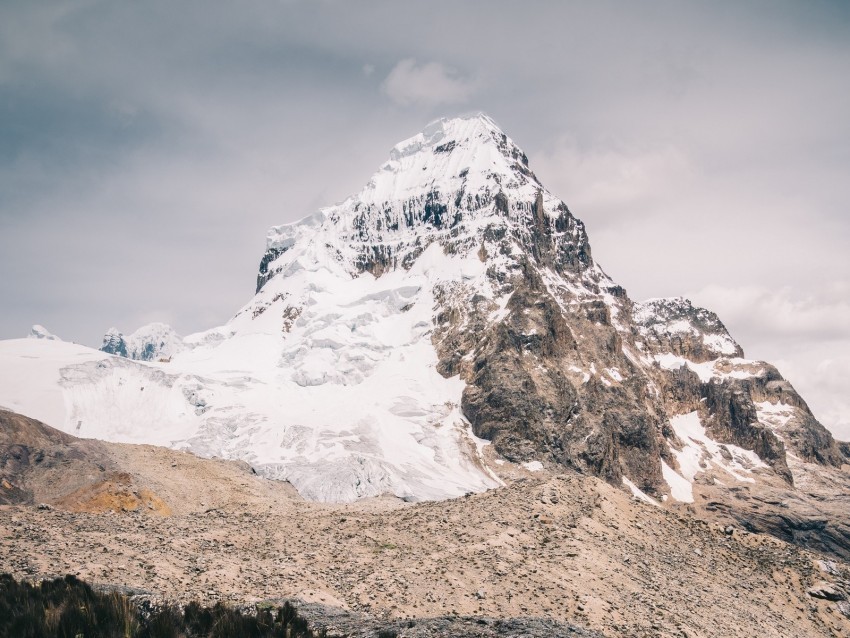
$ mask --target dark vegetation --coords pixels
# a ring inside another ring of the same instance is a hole
[[[175,606],[154,604],[148,599],[115,592],[99,592],[73,576],[44,581],[37,584],[16,581],[10,574],[0,574],[0,638],[355,638],[430,638],[439,637],[466,638],[601,638],[600,634],[562,622],[538,618],[515,618],[501,619],[466,616],[443,616],[424,619],[377,619],[369,615],[311,603],[298,602],[296,607],[288,601],[262,603],[247,611],[219,604],[206,608],[194,601],[181,609]]]
[[[219,603],[208,609],[193,601],[181,610],[173,606],[154,608],[138,604],[120,593],[99,593],[72,575],[35,585],[17,580],[5,573],[0,578],[0,638],[265,638],[295,638],[321,636],[323,632],[312,632],[306,620],[298,616],[297,610],[287,602],[277,608],[258,608],[255,615],[248,615]]]

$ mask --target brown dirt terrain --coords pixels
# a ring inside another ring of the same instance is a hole
[[[684,507],[675,511],[646,504],[600,480],[571,473],[530,472],[508,463],[497,465],[507,486],[455,500],[410,504],[388,496],[343,506],[304,502],[287,483],[268,481],[253,474],[247,464],[205,459],[161,448],[78,441],[63,435],[52,451],[79,455],[67,465],[80,473],[61,479],[61,462],[41,472],[31,466],[14,476],[5,460],[3,479],[31,496],[24,503],[0,505],[0,569],[21,577],[36,578],[73,573],[91,582],[142,589],[166,600],[243,603],[291,597],[397,619],[452,615],[554,618],[599,631],[606,636],[847,636],[850,630],[845,601],[830,601],[806,593],[813,586],[841,597],[850,567],[777,539],[697,519]],[[29,430],[29,444],[45,443]],[[2,430],[12,431],[7,417]],[[50,508],[31,505],[50,502]]]

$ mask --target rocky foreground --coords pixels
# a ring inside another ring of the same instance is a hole
[[[259,478],[246,464],[201,458],[165,449],[77,440],[4,412],[4,434],[16,423],[30,445],[1,444],[3,495],[19,494],[0,507],[0,571],[35,580],[70,573],[95,584],[141,590],[156,601],[250,604],[265,600],[301,599],[321,617],[389,622],[399,635],[531,635],[522,620],[493,625],[496,620],[537,618],[543,635],[658,636],[850,636],[850,565],[839,559],[710,518],[712,513],[653,506],[596,478],[570,473],[531,472],[510,463],[497,464],[506,487],[459,499],[412,504],[388,496],[341,506],[306,502],[287,484]]]

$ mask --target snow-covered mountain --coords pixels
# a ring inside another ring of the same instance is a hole
[[[29,338],[36,339],[57,340],[61,340],[57,336],[48,331],[43,325],[36,324],[31,327],[30,333],[26,336]]]
[[[154,322],[141,327],[127,337],[117,329],[113,327],[105,333],[100,350],[107,353],[125,357],[131,359],[145,361],[156,361],[169,358],[186,348],[184,341],[171,327],[164,323]]]
[[[167,445],[203,454],[245,459],[269,477],[289,479],[306,498],[343,501],[387,492],[409,499],[437,499],[486,489],[499,483],[482,452],[488,444],[509,461],[571,467],[623,485],[645,500],[693,501],[693,483],[711,471],[731,482],[749,483],[763,476],[793,482],[796,462],[840,466],[850,455],[813,417],[805,403],[771,365],[747,360],[716,315],[679,298],[636,304],[593,260],[585,228],[563,201],[547,191],[530,169],[527,156],[487,116],[440,120],[398,145],[360,193],[295,223],[271,228],[260,264],[255,296],[224,326],[180,340],[169,329],[143,329],[127,338],[110,330],[101,349],[121,357],[58,342],[0,342],[0,404],[80,436]]]

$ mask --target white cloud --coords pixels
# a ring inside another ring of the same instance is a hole
[[[760,286],[727,287],[715,285],[709,286],[691,295],[694,301],[717,312],[723,320],[733,325],[740,325],[760,341],[779,341],[801,338],[817,341],[840,340],[850,340],[850,283],[838,281],[814,287],[804,296],[798,296],[791,287],[783,287],[775,290]]]
[[[413,59],[408,58],[400,61],[391,71],[382,84],[381,89],[391,100],[400,105],[423,104],[431,106],[446,103],[461,103],[467,101],[475,89],[475,82],[460,75],[457,70],[434,62],[419,64]]]
[[[822,421],[841,440],[850,440],[850,376],[850,356],[844,356],[839,352],[832,351],[833,357],[819,361],[815,367],[814,372],[807,379],[807,386],[811,386],[813,395],[810,401],[816,402],[812,407],[816,414]]]
[[[692,180],[694,171],[691,161],[681,149],[672,146],[644,149],[626,148],[621,145],[598,145],[586,149],[573,139],[562,138],[556,145],[534,157],[534,170],[549,189],[567,200],[569,205],[579,211],[587,209],[619,214],[632,214],[634,207],[657,203],[660,198],[671,199],[673,190],[677,193]]]

